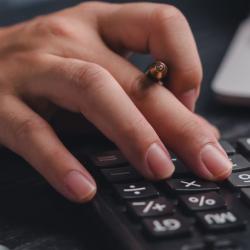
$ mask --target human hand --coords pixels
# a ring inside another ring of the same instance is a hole
[[[80,113],[90,121],[119,147],[132,164],[146,177],[155,180],[169,177],[175,170],[164,144],[172,150],[199,176],[213,180],[223,179],[231,173],[231,163],[217,141],[216,134],[209,124],[196,116],[192,111],[199,93],[199,87],[202,76],[202,69],[192,34],[186,20],[179,10],[172,6],[152,3],[112,4],[97,2],[88,2],[72,8],[9,27],[0,29],[0,120],[0,142],[27,160],[36,170],[40,172],[56,190],[72,201],[83,202],[91,199],[96,191],[95,181],[77,159],[66,149],[42,115],[53,112],[56,105],[71,111]],[[143,74],[123,57],[130,51],[149,52],[157,59],[165,62],[169,67],[170,81],[167,89],[157,83],[146,87],[142,84]]]

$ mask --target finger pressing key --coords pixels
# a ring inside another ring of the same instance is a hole
[[[71,110],[75,112],[80,112],[118,146],[131,163],[145,176],[151,179],[162,179],[171,176],[174,170],[174,166],[169,155],[167,150],[152,127],[113,77],[104,69],[98,65],[74,59],[66,59],[53,56],[49,56],[41,62],[39,80],[35,89],[30,81],[27,91],[32,91],[32,95],[44,96],[60,106]],[[45,75],[46,71],[51,73]]]

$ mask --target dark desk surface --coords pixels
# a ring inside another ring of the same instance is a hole
[[[15,250],[28,249],[46,249],[61,250],[65,249],[78,250],[87,248],[90,249],[105,249],[91,240],[96,238],[91,232],[101,225],[90,223],[91,214],[89,205],[78,205],[72,204],[66,201],[50,189],[46,184],[36,185],[33,184],[33,177],[35,174],[32,169],[13,157],[13,155],[7,155],[2,153],[0,157],[1,166],[0,173],[0,195],[1,199],[0,212],[0,242]],[[216,102],[209,88],[209,84],[212,79],[239,22],[246,16],[247,10],[247,1],[210,0],[206,1],[195,0],[183,1],[167,1],[178,6],[185,14],[189,20],[197,41],[204,68],[204,78],[201,96],[198,104],[197,111],[206,117],[221,129],[224,137],[231,138],[243,134],[250,133],[250,122],[249,109],[237,107],[237,108],[221,105]],[[27,9],[16,11],[7,12],[0,8],[0,23],[4,25],[28,18],[51,10],[45,5],[41,7],[35,7],[34,10]],[[62,1],[51,1],[52,5],[52,9],[65,6],[70,2],[75,3],[80,1]],[[133,60],[142,67],[146,66],[148,62],[148,58],[135,57]],[[18,184],[13,180],[18,176]],[[21,182],[28,177],[29,181]],[[53,5],[54,2],[58,2],[57,4]]]

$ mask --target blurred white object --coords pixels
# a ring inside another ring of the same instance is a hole
[[[220,101],[228,103],[246,105],[250,106],[250,18],[243,21],[236,32],[234,37],[218,70],[212,83],[212,89]]]

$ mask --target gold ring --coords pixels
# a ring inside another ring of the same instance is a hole
[[[166,64],[161,61],[156,61],[148,67],[145,74],[150,78],[154,80],[155,81],[161,81],[165,79],[168,71],[168,68]]]

